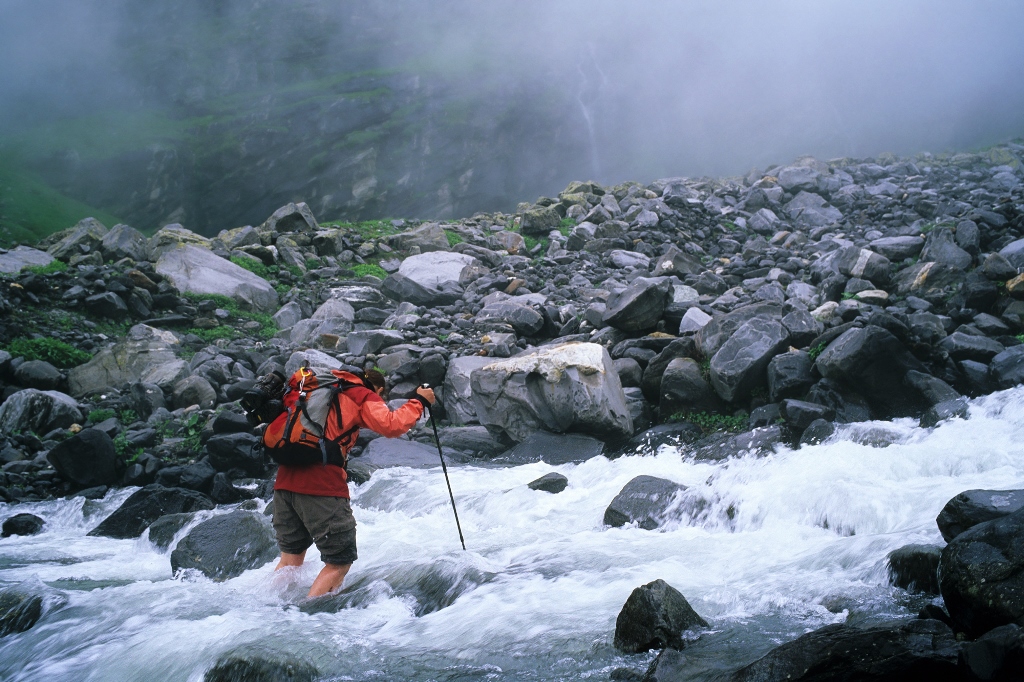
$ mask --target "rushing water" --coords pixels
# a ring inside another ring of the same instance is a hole
[[[512,468],[457,467],[449,470],[469,551],[461,551],[441,470],[379,470],[367,484],[352,487],[361,556],[349,576],[350,609],[309,615],[296,607],[321,565],[313,547],[303,568],[273,574],[273,563],[222,583],[171,574],[169,556],[147,541],[85,537],[131,490],[116,491],[100,502],[75,499],[0,507],[0,518],[31,511],[47,520],[42,535],[0,539],[0,585],[39,580],[51,588],[55,606],[29,631],[0,639],[0,680],[198,680],[220,655],[245,645],[298,654],[335,680],[604,680],[616,666],[644,669],[654,654],[622,656],[611,645],[616,615],[633,588],[660,577],[679,589],[712,627],[687,648],[695,673],[733,668],[806,631],[832,622],[892,618],[915,611],[923,602],[887,585],[884,557],[892,550],[908,543],[942,543],[933,519],[948,499],[967,488],[1021,488],[1024,459],[1024,387],[974,401],[968,421],[955,420],[928,431],[908,421],[851,425],[822,445],[716,462],[695,461],[673,447],[612,460],[598,458],[576,465],[531,464]],[[701,511],[657,531],[602,526],[605,507],[630,478],[643,474],[668,478],[690,487],[682,506]],[[564,473],[571,485],[559,495],[533,491],[524,484],[550,471]]]

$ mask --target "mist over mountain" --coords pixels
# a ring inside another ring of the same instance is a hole
[[[0,173],[37,184],[10,182],[0,200],[0,224],[38,231],[46,220],[30,210],[31,195],[50,190],[69,202],[66,214],[93,208],[147,230],[174,221],[207,233],[261,220],[287,200],[305,200],[321,218],[459,217],[483,210],[511,210],[517,202],[557,192],[575,178],[611,183],[668,176],[738,174],[807,153],[821,158],[968,149],[1019,136],[1024,128],[1024,46],[1018,38],[1024,7],[1014,2],[681,3],[397,1],[352,2],[239,0],[107,1],[8,0],[0,9]]]

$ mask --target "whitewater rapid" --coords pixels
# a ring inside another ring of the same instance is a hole
[[[332,680],[603,680],[619,665],[643,670],[654,654],[620,655],[611,645],[616,615],[633,588],[661,577],[681,592],[712,627],[687,648],[695,671],[733,668],[802,633],[829,623],[907,616],[925,602],[887,585],[885,558],[890,551],[910,543],[943,543],[933,519],[950,497],[971,488],[1012,489],[1024,486],[1024,387],[972,401],[969,420],[954,420],[926,430],[907,420],[844,426],[826,443],[719,462],[695,461],[685,448],[668,447],[611,460],[601,457],[576,465],[531,464],[509,468],[451,466],[450,475],[469,552],[462,552],[441,470],[387,469],[352,489],[360,556],[348,578],[349,607],[337,613],[304,613],[297,606],[322,564],[314,547],[302,568],[274,574],[272,563],[220,584],[189,575],[172,577],[168,554],[147,541],[85,537],[134,490],[115,491],[99,502],[80,498],[0,507],[0,521],[21,511],[37,514],[47,522],[41,535],[0,539],[0,587],[27,581],[44,582],[57,604],[29,631],[0,638],[0,680],[197,680],[222,655],[243,646],[295,654],[311,662]],[[679,519],[654,532],[631,527],[610,529],[601,524],[606,506],[628,481],[639,475],[661,476],[689,487],[679,502]],[[567,476],[570,487],[556,495],[528,489],[525,484],[553,470]]]

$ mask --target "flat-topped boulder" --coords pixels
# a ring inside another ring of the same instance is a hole
[[[0,274],[15,274],[27,267],[43,267],[48,265],[56,259],[47,252],[26,246],[20,246],[0,254]]]
[[[189,293],[227,296],[234,299],[244,308],[260,312],[274,313],[279,305],[277,293],[267,280],[203,248],[192,245],[183,245],[163,252],[156,263],[155,270],[171,281],[180,291]]]
[[[139,382],[156,385],[163,389],[169,389],[189,375],[189,364],[176,356],[176,351],[180,344],[174,333],[141,324],[132,327],[126,337],[111,348],[103,349],[88,362],[69,371],[68,382],[72,395],[81,396],[95,390]]]

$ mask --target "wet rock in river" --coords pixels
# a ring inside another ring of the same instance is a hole
[[[939,588],[937,572],[940,554],[942,550],[941,546],[931,545],[910,544],[895,550],[888,555],[887,560],[890,579],[893,585],[912,591],[935,595],[939,594]]]
[[[138,537],[153,522],[165,514],[188,512],[215,508],[213,502],[206,496],[196,491],[180,488],[166,488],[158,484],[150,484],[132,494],[123,504],[87,535],[110,537],[122,539]]]
[[[562,492],[568,485],[568,480],[564,475],[553,472],[551,472],[527,484],[530,489],[556,494]]]
[[[3,523],[0,533],[0,537],[21,536],[35,535],[41,532],[44,525],[44,520],[36,515],[28,513],[19,513],[6,519]]]
[[[114,444],[110,436],[98,428],[89,428],[58,444],[47,454],[47,460],[63,477],[80,487],[88,488],[103,485],[111,485],[119,481],[124,465],[116,454]]]
[[[314,682],[322,677],[320,672],[311,664],[289,654],[268,652],[264,647],[258,648],[244,648],[223,656],[204,674],[203,682]]]
[[[626,653],[638,653],[657,648],[682,648],[684,643],[682,636],[683,632],[699,627],[707,627],[708,623],[696,613],[682,594],[663,580],[659,579],[633,590],[617,617],[614,638],[614,647]]]
[[[180,541],[170,557],[172,571],[183,569],[196,569],[213,580],[224,580],[241,575],[244,571],[262,566],[276,558],[279,552],[273,530],[268,519],[261,515],[244,511],[236,511],[228,514],[213,517],[197,525]]]
[[[634,523],[646,530],[653,530],[665,523],[667,514],[676,506],[679,494],[686,490],[686,486],[668,480],[646,475],[642,475],[634,478],[619,492],[606,509],[603,521],[608,526],[619,527],[629,523]]]
[[[994,519],[1001,518],[1024,508],[1024,490],[968,490],[957,495],[948,501],[936,518],[937,525],[944,540],[950,542],[960,534],[974,526]]]

